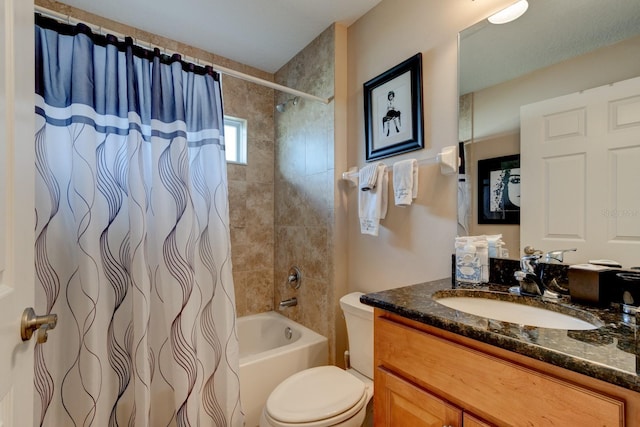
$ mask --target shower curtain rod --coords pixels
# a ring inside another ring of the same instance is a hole
[[[328,104],[332,101],[333,97],[327,98],[323,98],[310,94],[273,82],[243,73],[238,71],[196,58],[182,55],[178,52],[173,51],[163,48],[163,53],[174,54],[180,54],[185,61],[194,63],[199,65],[212,67],[217,72],[277,90],[286,93],[306,99],[326,104]],[[125,38],[125,35],[105,28],[100,26],[87,23],[67,15],[56,12],[34,4],[35,11],[49,17],[58,20],[65,21],[69,24],[73,23],[82,23],[104,35],[111,34],[120,38]],[[138,45],[145,45],[149,48],[153,49],[154,45],[148,42],[133,38]]]

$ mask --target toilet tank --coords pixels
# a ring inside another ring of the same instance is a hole
[[[351,367],[367,377],[373,380],[373,307],[360,303],[360,296],[364,294],[360,292],[355,292],[343,296],[340,300],[340,305],[344,315],[346,323],[348,336],[350,360]]]

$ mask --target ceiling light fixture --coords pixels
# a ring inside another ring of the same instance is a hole
[[[525,13],[529,6],[527,0],[520,0],[515,3],[509,6],[493,15],[488,18],[488,21],[493,24],[504,24],[513,21],[517,19]]]

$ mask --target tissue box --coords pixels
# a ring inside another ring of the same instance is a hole
[[[590,264],[578,264],[569,267],[568,272],[569,292],[572,300],[595,305],[608,305],[611,301],[613,290],[610,285],[611,272],[612,268]]]

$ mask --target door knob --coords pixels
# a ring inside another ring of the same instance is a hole
[[[37,342],[41,344],[46,342],[48,338],[48,331],[55,328],[57,324],[57,314],[52,314],[40,316],[36,315],[34,309],[29,307],[24,310],[21,321],[21,337],[23,341],[28,341],[36,330],[38,331],[37,336]]]

